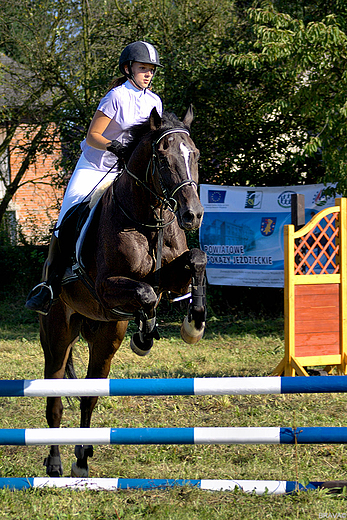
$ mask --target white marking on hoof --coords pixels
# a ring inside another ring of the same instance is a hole
[[[82,468],[78,467],[76,462],[74,462],[71,467],[71,477],[75,477],[80,478],[85,477],[89,477],[89,468]]]
[[[188,318],[186,315],[182,324],[180,332],[181,332],[181,336],[184,341],[189,344],[193,344],[198,342],[203,336],[205,328],[205,323],[204,321],[200,330],[199,330],[195,328],[195,321],[193,320],[189,323]]]

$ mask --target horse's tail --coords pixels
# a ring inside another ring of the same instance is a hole
[[[65,378],[73,379],[77,379],[77,376],[74,367],[73,359],[72,354],[72,349],[70,349],[69,356],[66,364],[65,371]]]

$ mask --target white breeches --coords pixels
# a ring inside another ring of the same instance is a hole
[[[56,226],[58,227],[67,211],[74,205],[82,202],[90,200],[93,191],[101,181],[108,180],[113,180],[118,175],[119,171],[116,166],[110,172],[101,171],[96,168],[86,159],[82,153],[69,182],[64,195],[63,201]],[[58,235],[57,230],[54,234]]]

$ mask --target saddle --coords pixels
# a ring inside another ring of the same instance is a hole
[[[77,278],[86,277],[85,268],[83,260],[83,252],[87,235],[92,223],[96,223],[100,213],[101,199],[107,188],[112,184],[113,180],[106,179],[94,188],[89,200],[80,203],[70,208],[65,215],[59,228],[59,239],[61,251],[67,251],[70,257],[67,263],[67,267],[62,280],[62,285],[75,281]]]

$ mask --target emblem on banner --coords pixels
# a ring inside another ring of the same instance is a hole
[[[284,191],[278,196],[277,200],[278,204],[280,207],[288,209],[291,208],[291,195],[296,193],[293,191]]]
[[[271,236],[274,231],[276,223],[276,217],[262,217],[260,230],[262,235],[267,236]]]
[[[261,191],[247,191],[246,201],[245,204],[245,208],[252,209],[259,209],[261,208],[263,192]]]
[[[312,202],[317,206],[323,206],[327,204],[329,198],[333,198],[326,195],[326,190],[324,189],[321,190],[315,193],[314,197]]]
[[[208,203],[219,203],[223,204],[224,203],[226,194],[226,190],[208,190]]]

